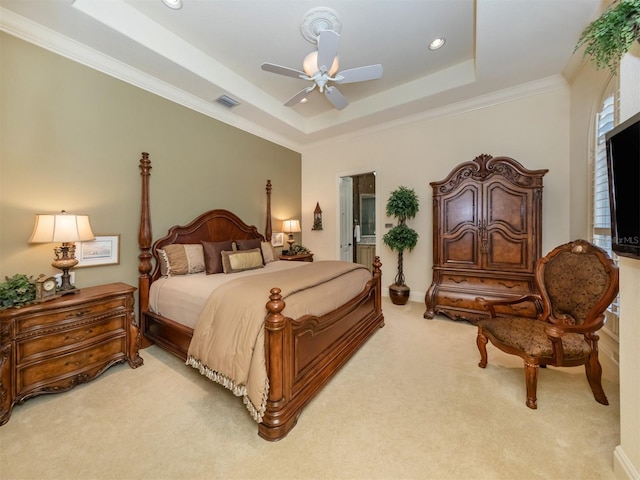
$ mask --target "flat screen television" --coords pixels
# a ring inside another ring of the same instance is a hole
[[[633,258],[640,259],[640,112],[609,131],[605,136],[606,146],[612,234],[612,250],[619,255]]]

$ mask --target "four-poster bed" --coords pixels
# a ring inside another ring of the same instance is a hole
[[[330,304],[326,299],[336,297],[336,292],[346,295],[348,289],[336,283],[344,275],[350,285],[359,285],[347,275],[363,276],[362,269],[357,264],[353,268],[342,268],[345,272],[319,281],[320,286],[310,288],[292,286],[294,274],[324,269],[315,275],[323,276],[330,262],[272,262],[270,269],[286,269],[289,284],[285,280],[264,290],[262,299],[255,289],[251,299],[239,300],[229,295],[224,300],[233,306],[257,301],[263,307],[256,352],[264,351],[265,383],[264,411],[251,413],[259,424],[258,435],[271,441],[282,439],[295,425],[303,408],[384,322],[381,305],[381,264],[376,256],[372,274],[367,271],[361,287],[347,298],[329,307],[332,310],[316,312],[317,303]],[[186,225],[172,227],[167,235],[152,243],[149,192],[151,163],[145,152],[140,161],[142,189],[141,215],[139,228],[139,318],[144,347],[153,343],[185,360],[212,379],[220,373],[202,365],[200,358],[195,358],[197,349],[189,347],[198,329],[163,315],[159,307],[154,307],[158,289],[153,286],[171,283],[162,275],[160,254],[175,245],[219,244],[223,242],[267,242],[271,236],[271,184],[268,180],[266,229],[264,236],[233,213],[222,209],[207,211]],[[255,281],[256,277],[277,278],[278,273],[249,275],[252,272],[206,275],[205,274],[185,275],[191,283],[197,275],[201,275],[207,282],[221,275],[227,278],[237,276],[211,294],[213,297],[233,282]],[[312,306],[314,296],[320,301]],[[204,321],[202,312],[198,322]],[[242,390],[242,385],[233,386]]]

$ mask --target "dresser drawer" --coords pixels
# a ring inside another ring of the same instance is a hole
[[[482,294],[471,292],[464,292],[453,290],[442,289],[438,291],[436,299],[436,310],[443,309],[455,309],[461,312],[475,313],[474,318],[480,317],[489,316],[489,312],[484,309],[480,304],[476,302],[476,297],[482,297],[488,300],[495,300],[509,298],[508,295]],[[527,301],[512,305],[496,306],[495,308],[497,315],[515,315],[533,318],[537,316],[537,310],[534,302]],[[520,296],[520,293],[516,292],[511,298]],[[467,318],[464,314],[460,313],[460,317]]]
[[[79,349],[56,357],[34,362],[18,368],[16,395],[22,395],[28,388],[44,383],[53,383],[62,379],[99,367],[105,367],[110,362],[125,358],[126,344],[124,335],[118,337],[110,338],[101,343],[89,346],[83,349]]]
[[[40,330],[45,330],[52,326],[63,326],[72,324],[75,322],[84,321],[94,318],[98,318],[106,313],[111,314],[119,309],[126,311],[126,296],[115,297],[104,300],[98,299],[92,302],[87,302],[80,306],[70,306],[66,308],[58,308],[47,311],[42,311],[29,315],[25,315],[16,322],[16,337],[26,334],[33,334]]]
[[[490,278],[465,274],[459,275],[444,272],[441,276],[441,285],[449,287],[459,287],[465,289],[472,289],[475,291],[481,291],[484,289],[490,289],[493,291],[502,291],[506,294],[524,294],[529,292],[529,281],[524,279],[494,278]]]
[[[20,364],[31,360],[33,356],[40,356],[58,352],[64,351],[65,347],[71,348],[75,348],[79,345],[88,343],[97,338],[106,334],[110,336],[119,332],[124,336],[126,325],[126,315],[123,313],[107,320],[100,322],[96,322],[84,325],[80,327],[57,332],[33,338],[29,337],[17,342],[17,362]]]

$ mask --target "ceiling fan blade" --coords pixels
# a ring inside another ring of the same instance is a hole
[[[336,109],[341,110],[345,108],[349,103],[345,97],[341,93],[337,88],[331,86],[325,88],[325,94],[327,98],[333,105]]]
[[[317,66],[319,71],[322,71],[322,66],[325,66],[325,71],[330,70],[338,51],[339,38],[339,34],[330,30],[324,30],[319,33],[318,40],[318,49]]]
[[[287,67],[277,65],[268,63],[263,63],[261,66],[262,70],[269,72],[287,76],[297,78],[301,78],[306,79],[307,75],[303,72]]]
[[[314,89],[316,85],[314,84],[313,86],[305,88],[289,99],[284,105],[287,106],[293,106],[299,103],[308,96],[309,93]]]
[[[372,80],[381,78],[383,71],[382,65],[376,64],[377,65],[372,65],[355,68],[339,72],[335,77],[334,82],[342,84]]]

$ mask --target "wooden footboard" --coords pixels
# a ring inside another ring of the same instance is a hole
[[[384,324],[381,303],[381,263],[376,256],[373,276],[362,293],[338,309],[320,317],[307,315],[297,319],[288,318],[282,313],[285,306],[278,288],[272,289],[270,299],[266,306],[268,311],[265,340],[267,368],[270,386],[266,411],[259,428],[259,436],[271,441],[280,440],[294,427],[302,410],[348,359],[352,357],[372,334]]]

